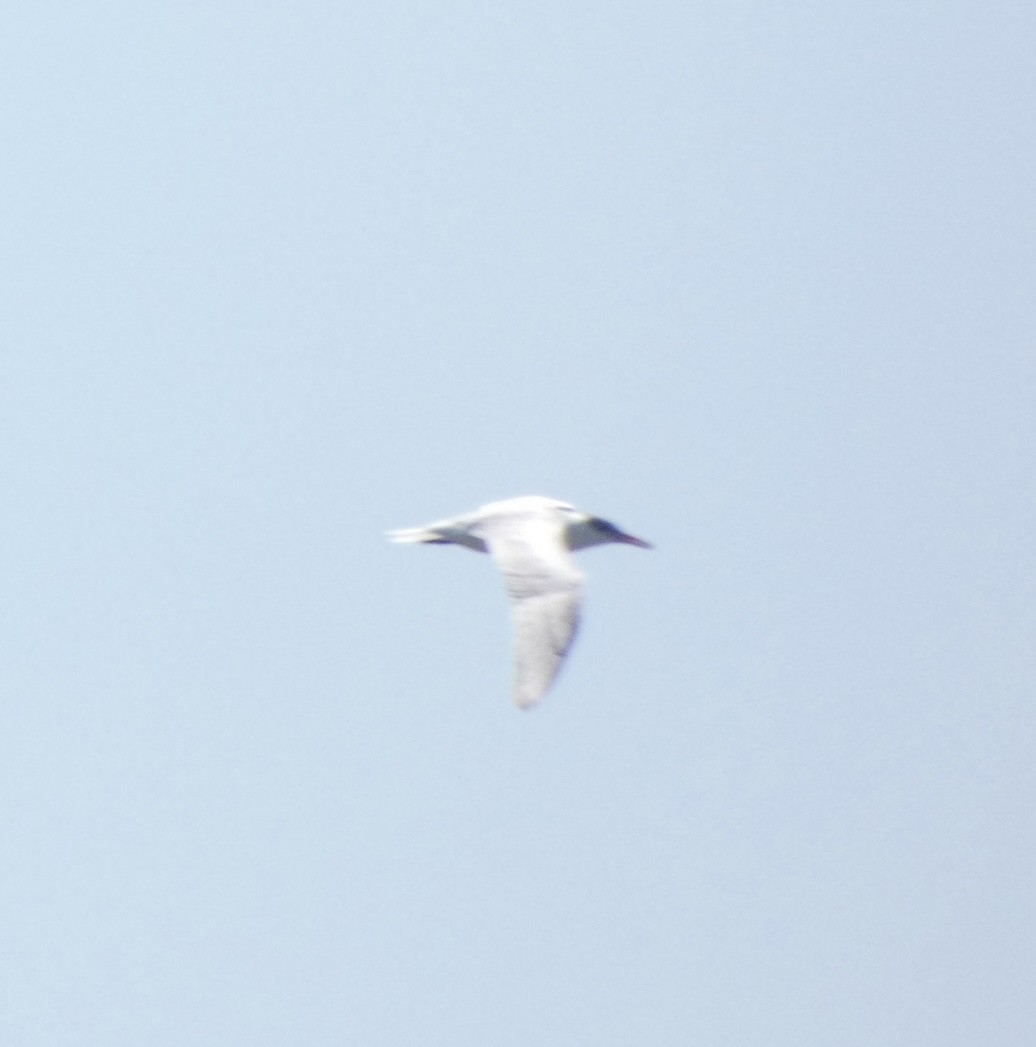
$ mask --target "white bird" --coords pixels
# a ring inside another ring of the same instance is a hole
[[[567,503],[540,496],[524,496],[488,504],[468,514],[432,523],[428,526],[389,532],[389,540],[406,543],[457,544],[478,552],[491,554],[502,572],[513,610],[516,672],[514,699],[520,709],[536,705],[551,685],[574,638],[579,618],[584,579],[569,552],[601,544],[623,543],[649,549],[651,544],[624,532],[610,522],[579,510]]]

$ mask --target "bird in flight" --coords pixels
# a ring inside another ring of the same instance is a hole
[[[579,620],[584,578],[569,553],[600,544],[621,543],[649,549],[650,543],[626,533],[608,521],[551,498],[539,496],[524,496],[487,504],[473,512],[420,527],[388,532],[389,540],[403,543],[454,544],[492,555],[502,574],[512,604],[516,668],[514,700],[522,710],[535,706],[549,689],[573,641]]]

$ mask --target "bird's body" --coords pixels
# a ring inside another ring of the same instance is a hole
[[[616,542],[651,548],[647,542],[626,533],[605,520],[580,511],[569,504],[541,496],[526,496],[487,504],[474,512],[421,527],[390,532],[390,539],[397,542],[459,545],[492,555],[502,573],[513,607],[516,667],[515,702],[523,709],[537,704],[552,683],[573,640],[579,620],[584,578],[572,559],[571,551]]]

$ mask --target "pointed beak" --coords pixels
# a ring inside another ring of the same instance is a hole
[[[632,535],[624,533],[616,535],[617,540],[625,544],[629,544],[644,549],[653,549],[652,544]]]

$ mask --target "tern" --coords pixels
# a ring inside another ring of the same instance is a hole
[[[524,710],[533,707],[541,700],[553,682],[574,639],[579,620],[584,578],[569,553],[600,544],[622,543],[650,550],[651,544],[624,531],[608,521],[578,509],[568,503],[541,496],[524,496],[487,504],[473,512],[420,527],[387,532],[391,541],[404,543],[455,544],[477,552],[491,554],[502,573],[513,611],[515,662],[515,703]]]

